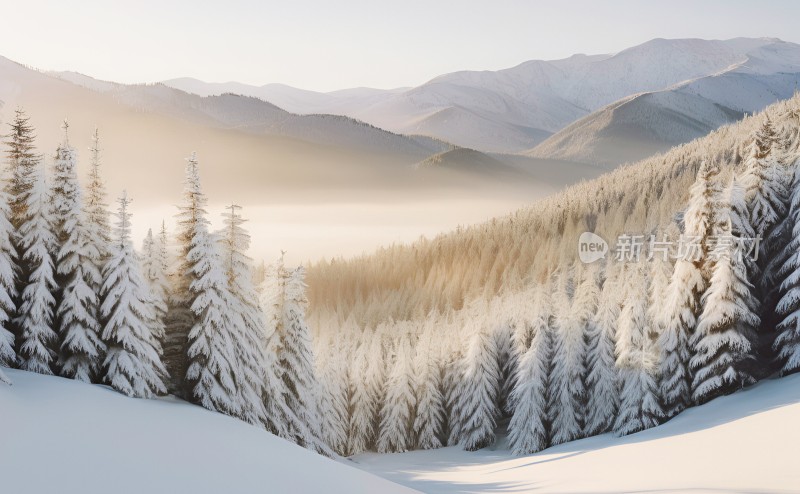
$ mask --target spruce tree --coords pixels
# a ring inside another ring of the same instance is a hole
[[[529,322],[531,338],[530,343],[520,358],[516,368],[511,400],[513,404],[513,414],[509,424],[509,441],[512,452],[518,455],[534,453],[548,446],[547,418],[548,374],[551,358],[551,318],[547,292],[539,288],[535,294],[532,318]]]
[[[778,335],[774,343],[774,349],[781,362],[781,374],[786,375],[800,370],[800,169],[800,159],[794,163],[794,182],[792,186],[790,220],[791,239],[785,253],[786,262],[780,271],[782,297],[777,306],[777,312],[782,319],[777,328]]]
[[[55,249],[56,282],[61,289],[56,291],[57,308],[56,313],[60,343],[58,366],[64,376],[87,382],[97,381],[105,347],[99,336],[98,309],[99,289],[102,278],[98,268],[100,253],[83,216],[81,193],[76,174],[77,159],[75,151],[69,143],[67,130],[69,125],[64,122],[64,139],[57,150],[53,168],[53,178],[50,197],[53,207],[53,221],[52,225],[56,240]]]
[[[155,326],[153,333],[159,354],[163,356],[163,342],[165,334],[165,320],[168,307],[167,305],[169,290],[166,268],[166,247],[161,240],[161,236],[157,239],[153,237],[152,229],[149,228],[142,245],[141,259],[142,273],[151,295]]]
[[[753,357],[752,339],[760,322],[758,315],[758,302],[751,293],[752,285],[748,280],[743,252],[728,251],[718,251],[719,257],[714,266],[710,287],[702,297],[703,310],[698,320],[697,329],[691,341],[694,355],[690,363],[693,372],[692,393],[694,402],[701,404],[721,395],[728,394],[743,386],[753,382],[751,361]]]
[[[5,136],[7,170],[4,187],[9,209],[8,218],[13,230],[12,239],[14,254],[18,264],[15,294],[13,301],[15,307],[21,308],[24,290],[33,271],[39,266],[34,259],[26,258],[25,254],[28,249],[23,243],[22,226],[36,215],[36,211],[29,211],[28,206],[39,199],[29,197],[37,180],[44,180],[39,171],[41,156],[36,152],[34,131],[25,112],[18,108],[10,125],[9,133]],[[16,336],[17,343],[22,344],[23,329],[14,318],[10,325],[11,332]],[[43,370],[43,366],[37,364],[32,367]],[[27,364],[30,354],[23,357]],[[27,349],[33,351],[33,347]]]
[[[756,236],[761,239],[758,255],[757,272],[748,264],[748,279],[754,283],[754,296],[761,301],[758,313],[761,321],[760,326],[754,336],[755,350],[758,359],[756,369],[758,376],[768,375],[773,367],[774,355],[772,350],[775,334],[774,328],[780,320],[776,312],[779,295],[776,290],[779,286],[780,253],[784,250],[788,235],[786,219],[789,206],[789,174],[781,159],[777,135],[768,117],[756,133],[750,146],[745,161],[745,171],[741,179],[748,207],[750,223]]]
[[[282,347],[283,323],[283,310],[285,285],[288,274],[284,269],[282,257],[265,272],[265,277],[260,290],[260,306],[264,314],[264,320],[265,324],[263,340],[264,348],[262,354],[264,359],[263,366],[265,372],[263,384],[265,388],[263,399],[265,414],[265,426],[270,432],[286,439],[291,439],[289,424],[293,422],[293,413],[288,407],[284,398],[285,390],[279,359],[279,354]]]
[[[386,386],[386,396],[381,409],[381,416],[377,447],[378,453],[399,452],[404,452],[413,447],[414,441],[412,430],[416,401],[414,391],[415,386],[414,377],[413,354],[408,334],[400,334],[396,343],[395,362],[389,374]]]
[[[156,335],[153,330],[155,315],[149,288],[141,273],[139,263],[130,238],[130,214],[127,209],[130,201],[124,192],[119,200],[118,221],[110,257],[103,270],[102,296],[104,301],[100,309],[101,315],[106,322],[101,335],[107,347],[107,353],[103,364],[104,380],[115,389],[130,397],[147,398],[166,393],[166,388],[162,380],[166,373],[159,354]]]
[[[437,343],[434,314],[430,314],[426,320],[424,329],[417,344],[415,361],[416,391],[417,410],[413,425],[413,432],[416,438],[416,449],[436,449],[442,446],[441,440],[444,417],[444,397],[442,393],[442,371],[440,359],[440,349]]]
[[[216,246],[216,239],[208,230],[209,222],[204,208],[206,200],[201,188],[197,159],[194,154],[187,160],[186,175],[185,202],[179,216],[181,231],[181,266],[186,269],[182,274],[188,285],[188,294],[194,322],[189,332],[186,358],[188,362],[185,380],[189,399],[203,407],[237,417],[242,417],[242,409],[236,384],[239,378],[234,343],[232,338],[231,297],[221,258]]]
[[[576,290],[572,286],[574,282],[566,274],[562,272],[553,302],[556,315],[555,321],[553,362],[550,379],[550,388],[548,408],[548,416],[551,422],[551,440],[553,444],[559,444],[579,438],[583,431],[585,388],[585,367],[586,343],[584,337],[585,316],[588,312],[581,308],[578,295],[570,296]],[[586,291],[585,286],[580,289]],[[580,299],[585,299],[581,294]]]
[[[241,207],[233,205],[228,208],[230,212],[223,215],[225,226],[221,235],[221,249],[228,287],[234,304],[230,309],[236,319],[232,327],[240,379],[237,383],[245,420],[251,423],[267,423],[266,412],[264,408],[264,397],[267,391],[264,385],[267,375],[265,351],[266,347],[265,335],[266,330],[264,314],[259,305],[259,296],[253,283],[252,270],[252,260],[245,254],[250,244],[250,236],[242,226],[245,221],[237,211]]]
[[[467,352],[464,357],[463,377],[464,381],[464,391],[459,397],[460,429],[461,427],[460,443],[465,450],[474,451],[491,445],[495,439],[494,429],[500,412],[497,402],[500,384],[500,369],[498,363],[496,341],[486,328],[480,326],[476,326]]]
[[[351,337],[352,327],[348,323],[336,333],[329,332],[318,348],[318,357],[317,367],[321,391],[320,398],[320,417],[322,424],[322,438],[325,443],[338,454],[344,456],[348,454],[347,436],[349,421],[348,405],[349,401],[349,384],[347,364],[351,355],[349,342]]]
[[[626,270],[625,276],[629,281],[619,320],[616,345],[617,362],[622,386],[619,409],[613,429],[615,434],[619,436],[630,434],[658,425],[663,413],[659,402],[657,385],[658,355],[651,323],[648,316],[649,283],[645,263],[640,263]]]
[[[83,217],[85,221],[85,226],[88,231],[88,237],[96,249],[97,257],[94,262],[101,273],[110,256],[111,231],[105,186],[100,172],[101,162],[101,153],[99,132],[96,128],[92,136],[92,144],[89,150],[91,154],[90,170],[87,183]],[[101,290],[99,285],[92,285],[92,290],[99,295]],[[102,295],[98,301],[98,308],[103,302]],[[102,327],[105,322],[100,317],[99,323]],[[97,281],[102,284],[102,279]]]
[[[291,272],[286,282],[283,309],[283,322],[284,336],[279,355],[280,366],[285,387],[285,399],[296,420],[288,426],[296,443],[325,454],[326,449],[321,440],[320,420],[317,411],[317,383],[314,371],[314,358],[310,331],[305,319],[307,303],[305,292],[305,269],[301,266]]]
[[[15,336],[9,329],[16,310],[14,303],[16,296],[16,254],[13,242],[14,230],[9,220],[10,210],[7,199],[7,195],[4,191],[0,191],[0,367],[11,367],[17,363],[17,358],[15,350]]]
[[[618,373],[615,363],[615,336],[619,317],[621,282],[609,265],[606,269],[606,276],[598,299],[597,310],[587,332],[587,379],[586,383],[587,397],[586,417],[584,427],[585,435],[590,436],[610,431],[619,405],[619,382]]]
[[[350,368],[351,377],[350,384],[350,415],[348,431],[348,453],[357,454],[368,450],[375,435],[374,425],[372,419],[375,415],[376,403],[368,385],[371,353],[371,341],[375,334],[367,327],[361,335],[359,344],[353,356]]]
[[[58,336],[54,329],[55,300],[52,294],[56,287],[54,276],[54,265],[51,253],[55,244],[55,238],[52,232],[47,186],[40,166],[35,166],[27,177],[32,187],[25,194],[25,202],[23,210],[26,216],[19,230],[19,244],[22,254],[21,262],[25,266],[35,266],[35,269],[24,269],[21,274],[21,300],[15,321],[15,325],[20,331],[18,352],[21,369],[44,374],[53,374],[58,340]]]

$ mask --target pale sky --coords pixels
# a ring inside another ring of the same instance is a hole
[[[214,2],[203,0],[0,0],[0,55],[45,70],[73,70],[103,79],[124,82],[149,82],[187,76],[213,82],[237,81],[257,85],[275,82],[322,91],[361,86],[387,88],[418,85],[439,74],[464,69],[501,69],[532,59],[560,59],[575,53],[612,53],[653,38],[699,37],[709,39],[768,36],[799,42],[800,1],[683,1],[653,2],[646,1],[398,0],[233,0]]]

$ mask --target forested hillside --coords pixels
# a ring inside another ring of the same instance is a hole
[[[659,425],[686,408],[735,391],[769,375],[791,373],[800,369],[800,331],[798,327],[800,223],[800,98],[795,98],[666,153],[581,184],[512,215],[410,245],[396,245],[357,259],[325,262],[309,267],[313,326],[316,330],[319,374],[325,390],[321,404],[330,444],[340,453],[405,451],[457,444],[470,451],[493,445],[498,426],[507,428],[512,451],[522,454],[610,430],[622,436]],[[586,231],[595,232],[612,244],[604,260],[584,264],[577,259],[579,235]]]

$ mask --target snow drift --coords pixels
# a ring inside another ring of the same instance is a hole
[[[140,494],[151,492],[224,493],[228,494],[261,492],[294,493],[407,493],[411,490],[313,453],[242,422],[175,399],[143,400],[128,398],[107,388],[54,377],[7,369],[14,386],[0,385],[0,489],[3,493],[39,492]]]

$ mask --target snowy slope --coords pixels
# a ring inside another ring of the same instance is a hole
[[[229,494],[265,492],[288,493],[404,493],[413,491],[338,462],[322,457],[237,420],[174,399],[142,400],[128,398],[106,388],[19,371],[8,371],[14,386],[0,386],[0,493],[43,493],[47,492],[136,494],[166,492]]]
[[[621,438],[608,434],[561,445],[530,456],[514,457],[504,450],[482,450],[472,454],[455,448],[388,455],[367,454],[354,458],[361,468],[428,493],[526,492],[571,493],[607,493],[632,492],[686,493],[712,492],[723,493],[779,493],[800,492],[800,469],[797,464],[800,426],[800,374],[784,378],[762,382],[751,389],[715,400],[703,406],[690,409],[659,427]]]
[[[754,48],[744,40],[733,40],[748,49],[744,59],[720,71],[687,80],[660,90],[627,97],[602,108],[566,127],[526,153],[539,158],[562,159],[611,166],[627,161],[635,161],[706,134],[723,125],[739,119],[746,113],[757,112],[776,101],[790,97],[796,89],[800,74],[800,52],[795,44],[776,41]]]

